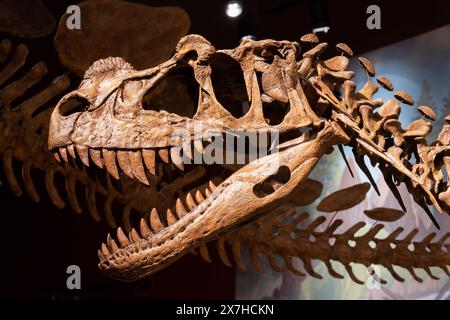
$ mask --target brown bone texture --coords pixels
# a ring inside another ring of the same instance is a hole
[[[295,207],[295,199],[320,159],[336,145],[346,145],[352,148],[357,163],[376,188],[364,161],[365,157],[380,168],[389,186],[401,204],[401,197],[395,186],[404,182],[417,203],[433,218],[427,205],[433,205],[440,211],[449,209],[448,182],[441,170],[449,170],[448,125],[444,126],[436,142],[428,144],[426,138],[432,124],[422,119],[403,129],[399,122],[400,104],[394,100],[371,99],[379,87],[370,78],[358,92],[352,78],[355,72],[347,70],[348,58],[342,55],[323,61],[319,58],[328,44],[304,40],[304,49],[296,42],[270,40],[246,41],[233,50],[217,50],[202,36],[190,35],[180,39],[172,58],[155,67],[138,71],[130,63],[119,57],[97,60],[87,71],[79,87],[62,98],[52,113],[48,127],[45,120],[29,119],[30,123],[41,123],[44,132],[48,131],[48,145],[55,157],[55,162],[45,161],[38,165],[46,170],[45,182],[54,203],[61,208],[64,204],[53,182],[55,173],[62,173],[68,182],[65,187],[69,195],[74,193],[72,176],[86,186],[85,198],[96,221],[103,215],[96,211],[96,192],[101,189],[109,207],[116,199],[124,205],[122,222],[116,223],[106,211],[107,220],[112,227],[118,226],[116,240],[109,235],[99,250],[100,268],[115,278],[126,281],[139,279],[158,271],[197,248],[203,258],[209,260],[207,243],[212,240],[229,243],[228,237],[242,232],[245,241],[230,243],[235,256],[243,246],[257,252],[251,241],[270,241],[274,237],[256,227],[254,233],[246,231],[252,221],[269,217],[278,208]],[[318,277],[311,264],[311,259],[341,261],[354,281],[360,281],[350,270],[351,261],[367,265],[378,263],[388,268],[397,265],[412,268],[447,267],[450,253],[444,251],[446,236],[434,244],[429,236],[417,244],[413,255],[408,247],[415,235],[414,231],[400,241],[396,232],[385,242],[375,237],[382,226],[378,225],[361,238],[354,235],[365,225],[361,221],[341,234],[335,233],[339,220],[322,231],[316,231],[326,218],[320,218],[293,232],[295,243],[276,239],[271,245],[285,257],[300,257],[307,273]],[[218,168],[206,163],[185,167],[183,158],[204,152],[217,134],[224,135],[233,130],[263,132],[274,130],[284,135],[276,153],[237,165]],[[2,147],[5,171],[12,190],[20,194],[20,186],[11,168],[11,159],[47,157],[51,154],[41,149],[34,154],[14,143],[7,128]],[[1,98],[5,106],[35,81],[37,76],[33,73],[5,88]],[[22,126],[18,109],[7,108],[12,115],[1,125],[6,127],[14,121],[17,128]],[[20,58],[2,70],[0,78],[5,80],[21,66]],[[366,58],[362,66],[369,76],[375,76],[376,70]],[[267,259],[274,270],[281,271],[276,258],[271,254]],[[143,218],[134,226],[129,220],[135,210]],[[179,129],[187,131],[187,140],[172,134]],[[9,55],[7,42],[0,57]],[[69,204],[77,211],[76,200],[72,199]],[[98,181],[100,176],[106,177],[104,185]],[[42,72],[39,64],[34,72]],[[40,138],[32,137],[36,145]],[[287,267],[293,262],[285,259]],[[257,257],[251,260],[258,266]],[[202,129],[195,131],[199,123]]]
[[[321,280],[322,276],[314,271],[313,260],[319,260],[325,263],[331,276],[342,279],[343,275],[338,273],[333,265],[332,260],[340,262],[345,268],[352,280],[359,284],[364,284],[369,272],[360,280],[352,270],[352,263],[358,263],[367,267],[378,265],[385,267],[396,280],[403,282],[403,278],[395,271],[394,267],[399,266],[406,269],[416,281],[422,282],[424,280],[416,275],[415,270],[423,268],[432,279],[437,278],[431,271],[430,267],[436,267],[444,271],[448,277],[449,271],[450,257],[447,252],[446,240],[450,237],[450,232],[439,238],[435,233],[426,236],[420,241],[414,241],[417,229],[402,233],[403,229],[399,227],[384,238],[377,237],[378,232],[385,226],[378,224],[372,228],[365,228],[366,232],[361,235],[355,235],[367,225],[363,222],[359,222],[345,230],[336,231],[344,221],[336,220],[326,226],[325,217],[319,217],[314,220],[310,219],[307,213],[298,214],[286,212],[277,216],[268,216],[248,225],[218,242],[218,249],[221,260],[226,264],[230,264],[230,255],[238,267],[245,270],[246,266],[241,255],[241,251],[249,249],[252,266],[259,271],[264,271],[261,266],[260,258],[267,259],[272,269],[277,270],[286,270],[298,275],[308,274]],[[303,263],[304,272],[300,271],[294,262],[296,258],[300,259]],[[275,263],[274,257],[281,258]],[[228,251],[223,244],[228,243]],[[378,281],[385,282],[384,278]],[[302,227],[297,226],[303,222]]]
[[[182,195],[172,200],[172,205],[152,209],[140,223],[141,235],[135,230],[127,237],[120,228],[117,233],[118,243],[110,236],[99,252],[100,268],[115,278],[128,281],[145,277],[165,267],[198,246],[207,259],[204,243],[239,229],[244,224],[267,214],[273,209],[290,203],[321,157],[330,152],[334,145],[346,145],[352,148],[356,162],[378,193],[378,188],[365,163],[365,157],[380,168],[387,183],[402,207],[405,207],[396,186],[403,182],[416,201],[438,226],[428,206],[433,204],[438,211],[449,211],[450,205],[448,183],[442,168],[449,170],[448,125],[444,126],[437,141],[429,144],[426,139],[433,125],[424,119],[416,120],[404,129],[398,120],[401,108],[400,103],[392,99],[386,102],[372,97],[380,89],[373,78],[377,74],[373,63],[367,58],[359,59],[362,70],[368,77],[366,84],[358,90],[352,79],[355,72],[347,69],[349,62],[347,57],[339,54],[330,59],[321,60],[321,55],[329,47],[309,35],[301,39],[303,49],[298,42],[267,40],[249,40],[230,50],[217,50],[200,35],[188,35],[180,40],[172,58],[155,67],[138,71],[130,63],[119,57],[97,60],[87,71],[79,87],[61,99],[52,114],[49,130],[49,148],[65,161],[65,150],[77,149],[84,165],[92,163],[110,174],[112,180],[124,175],[151,187],[166,184],[166,177],[158,164],[169,165],[185,177],[169,190],[182,190]],[[213,189],[205,178],[213,176],[213,169],[206,163],[194,166],[195,170],[184,165],[183,157],[192,158],[193,152],[203,153],[217,135],[225,137],[230,130],[261,133],[274,130],[283,135],[275,169],[269,169],[276,157],[268,156],[239,165],[225,166]],[[406,105],[414,104],[408,93],[400,90],[393,95]],[[181,79],[184,86],[177,95],[170,86]],[[393,86],[386,77],[380,76],[377,81],[390,90]],[[184,186],[194,182],[200,185],[192,190],[183,190]],[[183,91],[190,92],[192,101],[186,98],[178,99]],[[183,139],[174,133],[180,130],[186,133]],[[71,108],[78,101],[82,101],[80,108]],[[343,256],[350,249],[340,246]]]

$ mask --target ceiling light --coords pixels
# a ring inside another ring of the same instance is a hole
[[[330,27],[328,26],[324,26],[320,27],[317,27],[312,30],[312,31],[314,34],[321,33],[327,33],[330,29]]]
[[[226,15],[231,18],[236,18],[240,16],[242,14],[243,10],[242,4],[238,1],[229,1],[226,5],[225,7]]]

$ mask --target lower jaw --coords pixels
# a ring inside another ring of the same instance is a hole
[[[190,248],[194,248],[200,244],[216,238],[225,233],[233,230],[244,224],[254,220],[272,208],[277,206],[289,197],[290,193],[306,178],[322,156],[327,153],[332,145],[343,142],[344,138],[334,134],[328,129],[311,141],[301,143],[290,148],[280,155],[280,165],[287,166],[292,174],[288,182],[279,184],[277,188],[273,193],[261,198],[256,197],[253,193],[253,184],[244,182],[238,178],[246,175],[246,170],[253,173],[255,178],[263,179],[267,174],[264,163],[258,167],[258,163],[251,163],[234,174],[217,188],[208,198],[176,223],[147,239],[143,239],[131,246],[119,250],[111,260],[107,256],[98,266],[114,278],[126,281],[133,281],[147,276],[164,268],[175,261],[188,252]],[[256,167],[255,171],[251,171],[252,167]],[[237,198],[242,201],[235,202]]]

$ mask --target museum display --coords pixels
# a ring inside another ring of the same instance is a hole
[[[435,233],[420,241],[414,241],[414,251],[407,247],[413,242],[416,231],[412,230],[403,238],[398,237],[403,230],[399,228],[383,240],[375,237],[383,225],[378,224],[363,236],[354,236],[366,223],[356,224],[341,235],[334,232],[339,225],[339,219],[323,231],[316,230],[325,219],[320,217],[305,228],[297,229],[296,225],[306,216],[296,217],[295,224],[281,225],[279,233],[270,232],[271,227],[280,225],[267,217],[239,230],[244,225],[268,214],[279,220],[273,213],[283,207],[294,206],[303,184],[319,160],[335,146],[351,146],[358,165],[377,189],[364,162],[364,156],[380,168],[388,185],[402,206],[402,199],[395,186],[403,181],[416,201],[437,225],[427,205],[434,205],[439,211],[448,210],[450,190],[444,178],[450,169],[450,158],[448,153],[449,125],[443,127],[437,141],[428,144],[425,138],[430,133],[434,112],[426,105],[418,109],[425,116],[403,129],[398,119],[401,109],[400,104],[415,105],[412,97],[404,91],[394,92],[395,100],[371,99],[379,88],[372,79],[376,74],[375,67],[368,59],[361,57],[359,62],[368,79],[363,88],[357,91],[352,78],[355,72],[347,70],[351,49],[345,44],[336,45],[338,55],[324,61],[319,58],[328,45],[319,41],[315,34],[300,37],[301,45],[294,42],[267,40],[257,41],[247,40],[234,50],[217,50],[200,35],[189,35],[180,40],[173,58],[153,68],[138,71],[121,58],[109,58],[97,61],[87,70],[78,89],[64,96],[53,111],[49,129],[49,147],[58,161],[67,164],[78,159],[86,166],[96,166],[107,171],[112,178],[120,181],[119,171],[156,191],[155,196],[141,199],[142,203],[155,203],[147,219],[141,218],[139,226],[130,227],[117,229],[117,243],[110,235],[99,251],[100,268],[120,280],[134,280],[154,273],[199,246],[203,256],[209,258],[204,242],[224,236],[219,249],[225,263],[230,263],[223,247],[224,241],[232,244],[234,256],[239,262],[239,244],[246,241],[253,253],[252,262],[258,268],[257,252],[267,255],[273,269],[281,269],[274,262],[272,254],[280,254],[291,271],[297,272],[290,261],[292,256],[299,256],[310,275],[320,277],[311,266],[311,258],[325,261],[331,276],[342,277],[331,266],[330,259],[342,262],[355,282],[362,283],[353,273],[349,263],[380,264],[386,267],[397,280],[404,280],[392,269],[395,264],[408,269],[417,281],[422,281],[414,274],[414,268],[423,268],[432,277],[430,266],[440,267],[448,274],[449,255],[444,248],[448,234],[434,242]],[[185,159],[190,164],[195,152],[202,155],[213,139],[219,141],[217,149],[226,148],[238,131],[261,136],[272,130],[280,134],[280,145],[269,154],[239,166],[234,162],[225,164],[222,170],[201,162],[184,167]],[[187,86],[194,86],[199,99],[186,102],[168,98],[163,106],[157,103],[155,96],[171,95],[172,91],[163,91],[171,78],[183,79]],[[345,194],[321,204],[332,212],[350,197]],[[388,209],[380,209],[367,214],[380,214],[379,220],[390,221],[393,212]],[[393,91],[393,86],[385,76],[376,79],[383,88]],[[171,112],[180,108],[191,116],[182,116]],[[243,113],[240,103],[246,101],[250,107]],[[243,232],[249,240],[240,241]],[[349,240],[357,242],[352,247]]]
[[[145,298],[172,298],[173,288],[181,288],[176,298],[205,297],[247,299],[448,299],[450,279],[450,145],[450,96],[446,93],[449,67],[446,40],[450,25],[439,21],[387,39],[385,29],[379,38],[369,25],[370,13],[363,31],[349,32],[358,22],[329,21],[319,13],[327,11],[327,1],[260,4],[238,1],[181,5],[111,0],[83,1],[72,4],[22,0],[30,9],[10,0],[0,3],[0,187],[9,218],[7,237],[16,237],[14,265],[16,296],[48,299]],[[290,8],[312,8],[298,32]],[[345,25],[333,35],[329,25]],[[221,19],[215,18],[212,9],[223,10]]]

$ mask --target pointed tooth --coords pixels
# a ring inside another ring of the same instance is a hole
[[[22,176],[26,190],[27,192],[34,202],[39,202],[40,200],[39,194],[37,192],[33,181],[31,175],[31,161],[28,157],[27,159],[25,159],[23,164],[22,167]]]
[[[101,251],[99,250],[101,249],[98,249],[97,254],[100,261],[103,261],[105,258]]]
[[[69,155],[74,159],[76,159],[76,155],[75,151],[74,146],[75,145],[71,144],[67,146],[67,150]]]
[[[206,261],[210,263],[212,262],[212,261],[210,257],[208,249],[205,243],[202,243],[199,247],[199,251],[202,258]]]
[[[170,225],[171,225],[177,222],[177,220],[174,215],[172,211],[169,209],[167,209],[167,216],[166,214],[167,224]]]
[[[60,149],[59,147],[59,152],[61,156],[61,158],[64,162],[68,163],[68,159],[67,150],[65,147],[61,147]]]
[[[152,233],[149,228],[144,218],[141,218],[140,223],[140,229],[142,237],[146,239],[150,237]]]
[[[188,207],[191,211],[197,206],[190,193],[188,193],[186,199],[186,203]]]
[[[205,195],[207,199],[211,194],[212,192],[207,188],[205,188]]]
[[[137,232],[134,228],[132,228],[130,234],[130,236],[129,237],[132,242],[135,243],[141,240],[141,238]]]
[[[213,182],[212,180],[210,181],[209,182],[209,188],[213,193],[217,187],[216,186]]]
[[[117,230],[117,236],[120,246],[123,248],[128,247],[126,246],[130,245],[129,239],[128,239],[122,230],[120,226]]]
[[[81,214],[82,210],[79,204],[78,199],[76,193],[76,180],[73,174],[69,174],[65,179],[65,185],[67,196],[68,194],[69,203],[71,207],[76,213]]]
[[[8,149],[4,151],[3,156],[3,168],[10,188],[15,195],[18,196],[22,195],[22,190],[16,178],[13,167],[13,154],[11,149]]]
[[[110,194],[105,201],[104,208],[106,220],[108,224],[111,228],[115,229],[117,228],[117,224],[113,215],[112,210],[112,206],[114,198],[111,194]]]
[[[85,166],[89,167],[89,159],[88,148],[85,146],[80,145],[76,144],[75,147],[76,150],[82,162]]]
[[[101,151],[97,149],[89,149],[89,154],[91,159],[97,167],[103,169],[103,162],[101,156]]]
[[[131,178],[134,178],[130,164],[128,155],[128,151],[120,150],[118,150],[116,155],[119,166],[123,171],[125,174]]]
[[[201,140],[194,140],[194,147],[197,152],[201,154],[203,154],[204,150],[203,144]]]
[[[114,239],[113,239],[109,233],[108,232],[107,241],[107,245],[111,253],[113,253],[119,249],[119,248],[117,244]]]
[[[232,250],[235,262],[241,269],[241,270],[246,271],[246,269],[243,259],[242,261],[240,244],[239,240],[237,240],[235,239],[232,244]]]
[[[170,152],[172,161],[177,168],[183,171],[184,171],[184,166],[182,157],[180,154],[180,150],[182,150],[178,147],[174,147],[170,149]]]
[[[162,230],[164,227],[160,219],[157,211],[156,208],[153,208],[150,215],[150,224],[154,233],[156,233]]]
[[[159,156],[165,163],[169,163],[169,153],[167,149],[161,148],[163,149],[159,149],[158,152]]]
[[[143,151],[142,149],[142,154],[146,168],[149,170],[152,175],[156,175],[155,153],[155,150],[151,149],[144,149]]]
[[[222,237],[218,239],[217,244],[217,249],[221,260],[226,266],[231,267],[232,267],[232,265],[230,261],[226,252],[224,244],[225,244],[225,241],[223,237]]]
[[[142,160],[142,155],[140,150],[136,150],[134,151],[129,151],[129,160],[133,175],[138,180],[142,183],[146,185],[149,185],[149,181],[148,181],[145,173],[144,166]]]
[[[101,247],[101,251],[102,253],[105,257],[109,255],[110,253],[106,245],[107,244],[102,243]]]
[[[54,173],[55,173],[54,169],[50,168],[46,170],[45,178],[45,182],[46,188],[53,203],[57,208],[61,209],[65,207],[65,203],[64,202],[61,198],[54,184]]]
[[[119,180],[119,175],[116,163],[116,155],[115,151],[106,149],[103,149],[102,152],[103,157],[105,166],[108,173],[112,176],[117,180]]]
[[[54,152],[53,155],[55,159],[58,163],[61,163],[61,159],[59,154],[58,152]]]
[[[97,222],[101,220],[101,216],[98,212],[96,204],[96,194],[97,192],[95,184],[91,183],[92,184],[87,185],[85,189],[85,195],[86,201],[89,211],[89,212],[93,219]]]
[[[180,219],[187,214],[187,212],[180,199],[177,199],[176,202],[176,212],[178,216]]]
[[[202,195],[198,189],[195,194],[195,200],[197,203],[198,204],[199,204],[205,200],[203,196]]]

